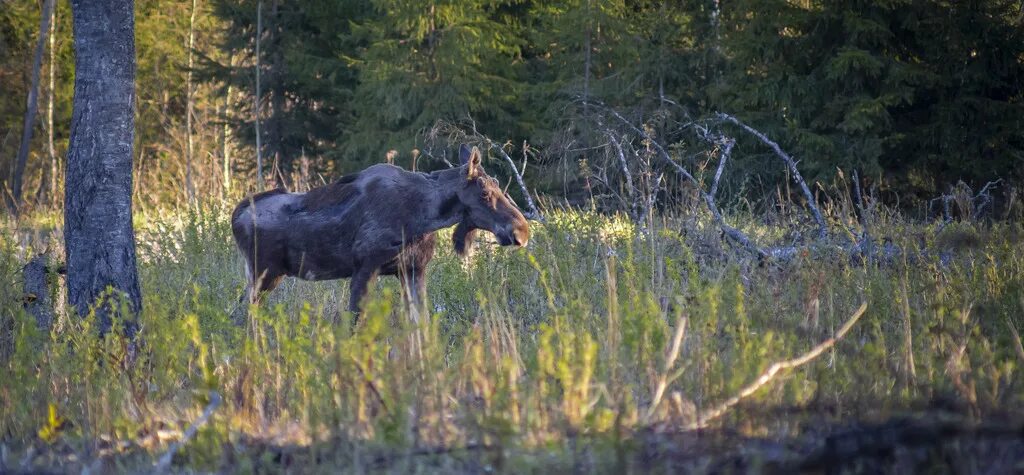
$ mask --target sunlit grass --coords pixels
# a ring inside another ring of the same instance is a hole
[[[545,224],[535,223],[530,247],[518,252],[482,243],[469,261],[453,255],[446,230],[429,273],[430,316],[416,325],[405,315],[396,280],[382,278],[356,332],[346,323],[347,281],[313,283],[287,280],[243,327],[230,320],[243,286],[240,260],[231,243],[227,205],[201,211],[149,214],[136,219],[144,308],[139,318],[144,344],[134,368],[123,370],[124,342],[115,334],[97,340],[92,321],[60,315],[51,334],[41,334],[20,307],[20,268],[27,246],[40,251],[53,233],[28,235],[7,225],[0,236],[3,364],[0,375],[0,443],[13,455],[2,463],[17,464],[31,450],[30,466],[74,468],[100,457],[111,470],[144,471],[205,407],[210,390],[225,398],[212,419],[178,455],[177,463],[199,471],[283,466],[280,453],[302,454],[303,464],[403,471],[414,461],[391,462],[422,448],[470,448],[472,464],[459,456],[431,458],[431,470],[546,470],[575,465],[583,443],[592,463],[621,463],[640,433],[684,427],[701,412],[735,393],[773,362],[800,354],[830,336],[864,300],[869,311],[845,339],[806,368],[786,374],[713,424],[751,437],[787,438],[845,420],[879,420],[944,401],[945,407],[974,419],[1023,408],[1022,369],[1008,325],[1024,329],[1024,257],[1020,223],[954,223],[936,235],[934,226],[894,220],[874,229],[912,253],[880,264],[856,265],[845,251],[803,252],[790,262],[761,262],[719,240],[715,228],[701,218],[658,218],[649,232],[621,217],[569,210],[548,212]],[[787,244],[784,234],[749,215],[732,220],[762,242]],[[677,323],[689,321],[677,362],[665,361]],[[671,381],[658,407],[650,407],[658,379]],[[67,424],[49,428],[51,404]],[[918,248],[950,250],[951,259]]]

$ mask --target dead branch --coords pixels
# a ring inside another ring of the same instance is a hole
[[[993,200],[990,192],[1002,183],[1003,179],[997,179],[986,183],[976,195],[966,183],[960,181],[954,185],[950,186],[949,192],[943,194],[936,198],[930,199],[928,211],[931,215],[931,207],[936,202],[940,202],[942,206],[943,220],[936,230],[936,234],[940,233],[949,223],[953,222],[953,214],[950,203],[957,203],[960,218],[969,220],[979,218],[983,215],[986,207],[991,207]]]
[[[992,204],[992,198],[990,188],[994,190],[1003,181],[1001,178],[986,183],[983,187],[973,199],[976,203],[974,210],[974,216],[981,216],[985,207]]]
[[[166,471],[170,466],[172,460],[175,453],[195,435],[199,428],[207,423],[209,419],[222,402],[221,396],[215,391],[210,391],[209,395],[210,401],[199,418],[194,421],[186,431],[180,441],[175,442],[154,466],[154,473],[161,473]]]
[[[814,197],[798,169],[796,161],[789,155],[775,142],[759,131],[747,125],[730,115],[723,113],[717,113],[717,116],[721,119],[732,123],[740,127],[757,138],[772,149],[776,155],[784,161],[789,169],[794,179],[798,184],[804,194],[813,217],[819,228],[819,237],[824,238],[828,236],[827,225],[820,211],[815,203]]]
[[[721,150],[719,164],[713,180],[710,192],[711,197],[714,198],[717,196],[717,192],[720,181],[722,175],[727,161],[735,144],[735,139],[720,137],[718,141],[722,148]]]
[[[861,225],[863,234],[862,238],[870,242],[870,236],[865,208],[862,194],[860,181],[858,172],[854,169],[853,176],[855,199],[857,204],[858,220]]]
[[[693,430],[706,428],[710,422],[726,414],[728,410],[773,380],[778,373],[784,370],[793,369],[809,363],[844,337],[865,312],[867,308],[867,302],[863,302],[846,323],[830,338],[824,341],[806,353],[796,358],[775,363],[766,370],[753,382],[742,389],[735,395],[699,416],[694,423],[687,427],[688,430]]]
[[[666,356],[664,371],[659,377],[658,383],[646,415],[646,420],[649,420],[654,414],[667,388],[669,381],[669,374],[674,366],[680,350],[683,339],[685,335],[685,331],[688,320],[685,315],[680,315],[677,321],[676,329],[671,346]]]
[[[521,190],[526,201],[528,208],[527,219],[540,219],[541,217],[531,196],[524,182],[523,177],[519,169],[509,155],[505,152],[504,148],[482,134],[478,134],[488,145],[489,148],[497,150],[501,156],[505,159],[511,169],[515,179]],[[525,168],[525,154],[524,152],[524,170]]]
[[[524,141],[524,159],[521,170],[516,164],[514,160],[505,152],[504,145],[499,145],[488,137],[477,130],[475,121],[469,117],[470,133],[465,132],[461,127],[444,121],[438,121],[428,133],[428,137],[434,138],[446,133],[448,142],[465,139],[467,136],[484,143],[488,148],[496,150],[509,165],[516,181],[522,192],[529,209],[524,213],[527,219],[543,221],[543,217],[536,206],[529,191],[526,186],[523,177],[525,171],[527,146]]]
[[[664,162],[676,170],[678,174],[693,184],[704,201],[708,209],[724,234],[763,259],[769,256],[768,252],[754,244],[752,240],[739,230],[728,225],[718,209],[712,196],[703,189],[689,171],[674,161],[663,147],[655,140],[616,111],[610,108],[604,107],[610,114],[632,131],[649,142]]]
[[[617,140],[612,132],[608,131],[606,133],[610,141],[614,146],[617,152],[617,156],[625,178],[627,191],[631,200],[630,206],[634,216],[636,212],[636,201],[635,197],[636,193],[631,173],[628,168],[628,164],[625,158],[621,143]]]

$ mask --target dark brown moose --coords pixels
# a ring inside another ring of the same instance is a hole
[[[479,149],[460,146],[460,167],[427,173],[410,172],[388,164],[378,164],[306,193],[291,193],[278,189],[250,196],[237,205],[232,214],[232,230],[237,246],[245,260],[247,284],[245,299],[257,305],[266,291],[274,289],[286,275],[308,280],[351,278],[349,309],[358,315],[369,284],[379,275],[397,275],[411,304],[421,305],[426,292],[425,268],[434,255],[435,231],[457,224],[452,240],[459,255],[467,252],[478,229],[492,232],[503,246],[525,246],[529,238],[529,225],[522,213],[481,166]]]

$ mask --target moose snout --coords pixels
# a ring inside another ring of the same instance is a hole
[[[521,248],[526,246],[529,240],[530,234],[529,226],[526,220],[524,218],[522,221],[511,223],[506,229],[504,242],[501,244],[508,246],[513,246]]]
[[[500,232],[496,232],[495,235],[502,246],[514,246],[518,248],[524,247],[528,243],[529,237],[529,228],[524,219],[524,223],[517,223],[509,224],[500,228]]]
[[[525,222],[520,225],[515,226],[513,230],[513,236],[514,244],[518,247],[525,247],[529,240],[530,234],[529,227]]]

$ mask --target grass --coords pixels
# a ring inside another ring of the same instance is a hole
[[[147,472],[209,404],[212,390],[224,398],[206,425],[173,456],[173,470],[249,472],[528,472],[757,471],[806,465],[833,437],[899,421],[902,427],[931,427],[938,421],[966,431],[876,457],[825,460],[847,471],[973,471],[985,467],[1022,468],[1020,436],[991,439],[980,429],[1019,420],[1024,413],[1024,358],[1010,328],[1024,329],[1024,229],[1019,222],[921,224],[890,213],[873,225],[873,235],[888,238],[908,252],[884,262],[860,265],[842,250],[813,246],[788,262],[760,262],[720,241],[714,228],[693,216],[663,217],[645,233],[624,218],[574,210],[549,210],[547,223],[535,225],[529,249],[513,251],[484,244],[465,262],[451,252],[446,232],[428,277],[432,314],[415,325],[402,309],[397,281],[382,278],[356,331],[346,323],[347,282],[285,282],[243,327],[232,324],[229,315],[242,291],[241,263],[231,244],[225,206],[196,212],[148,213],[137,220],[138,256],[145,308],[139,318],[144,344],[133,367],[124,369],[125,343],[116,333],[97,339],[92,319],[71,318],[61,306],[53,330],[42,334],[21,307],[20,264],[44,247],[59,256],[59,229],[52,218],[5,224],[0,239],[0,470]],[[704,412],[737,393],[775,362],[800,355],[831,336],[864,301],[868,309],[846,337],[805,367],[784,372],[702,431],[682,431]],[[739,216],[740,227],[763,241],[786,238],[753,216]],[[664,395],[652,404],[661,381]]]

